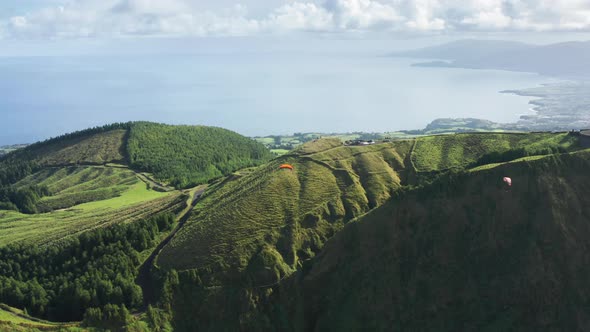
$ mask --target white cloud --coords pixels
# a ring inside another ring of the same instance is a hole
[[[333,15],[324,8],[312,3],[307,3],[295,2],[275,9],[269,16],[269,17],[261,21],[262,26],[266,31],[281,30],[301,30],[324,31],[332,29]]]
[[[281,33],[287,31],[311,31],[334,32],[361,31],[411,31],[472,30],[494,31],[511,30],[581,30],[590,31],[590,1],[586,0],[433,0],[294,0],[273,8],[269,6],[266,16],[249,17],[247,7],[238,3],[223,10],[205,10],[186,0],[67,0],[60,6],[43,8],[0,20],[1,36],[16,38],[67,38],[71,37],[144,35],[173,36],[244,35],[262,33]]]

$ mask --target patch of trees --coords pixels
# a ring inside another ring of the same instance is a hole
[[[102,308],[89,308],[85,313],[83,322],[85,326],[101,328],[112,331],[124,331],[126,327],[131,321],[131,316],[127,308],[123,305],[121,306],[112,304],[108,304]]]
[[[118,324],[125,315],[119,310],[136,309],[143,304],[141,288],[134,282],[138,268],[141,263],[140,252],[155,247],[160,233],[171,229],[175,221],[174,215],[167,213],[134,223],[118,225],[87,232],[60,246],[53,246],[44,248],[22,244],[11,245],[0,249],[0,302],[23,309],[35,316],[57,321],[68,321],[81,320],[88,308],[96,308],[86,314],[89,321],[104,320],[106,324]]]
[[[38,165],[35,162],[26,160],[17,160],[12,158],[8,159],[9,158],[0,161],[0,187],[4,187],[15,183],[27,176],[32,174],[40,169]]]
[[[140,122],[135,124],[131,127],[127,146],[127,152],[132,168],[153,173],[158,179],[166,181],[178,188],[183,188],[207,182],[213,179],[221,177],[241,168],[258,165],[270,159],[272,154],[260,143],[231,131],[221,128],[198,126],[173,126],[160,124]]]
[[[45,186],[28,186],[30,187],[20,188],[8,187],[0,188],[0,210],[12,210],[19,211],[26,214],[34,214],[38,212],[37,206],[38,202],[42,197],[50,195],[49,187]]]

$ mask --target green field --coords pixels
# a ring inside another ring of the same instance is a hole
[[[128,185],[126,190],[121,192],[120,196],[86,203],[73,206],[65,210],[31,215],[23,214],[12,211],[0,211],[0,246],[22,241],[33,244],[44,245],[75,235],[96,227],[103,227],[108,225],[133,221],[164,211],[175,209],[183,203],[180,192],[164,193],[146,189],[146,184],[140,181],[135,181],[133,185]],[[72,176],[77,176],[80,172],[74,172]]]

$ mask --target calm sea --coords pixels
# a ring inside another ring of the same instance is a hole
[[[224,127],[249,136],[313,131],[326,132],[366,131],[375,132],[422,128],[433,119],[441,117],[476,117],[501,122],[510,122],[529,111],[529,98],[497,93],[501,90],[533,87],[549,80],[535,74],[436,68],[416,68],[409,65],[416,60],[388,58],[379,53],[363,52],[292,52],[268,51],[228,52],[186,55],[43,57],[0,57],[0,145],[35,141],[67,132],[116,121],[145,120],[176,124],[200,124]]]

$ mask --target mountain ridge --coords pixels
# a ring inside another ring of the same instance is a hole
[[[586,80],[590,78],[590,41],[578,42],[568,42],[545,45],[532,45],[521,43],[496,40],[462,40],[441,45],[414,50],[393,53],[389,56],[429,59],[442,59],[447,61],[424,62],[415,64],[416,66],[465,68],[474,69],[491,69],[538,73],[543,75],[574,79],[578,78]]]

